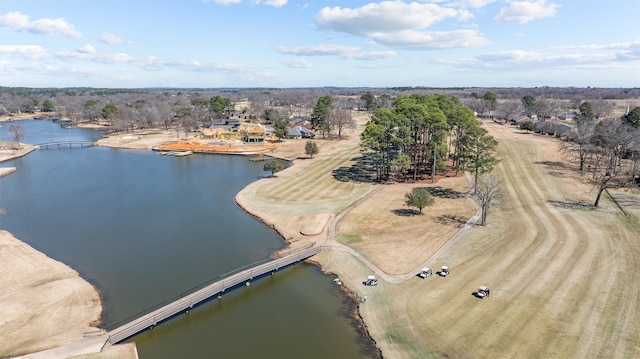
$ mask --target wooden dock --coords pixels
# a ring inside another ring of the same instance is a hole
[[[226,290],[237,286],[241,284],[248,283],[253,279],[269,273],[273,274],[280,269],[308,258],[320,252],[321,246],[312,246],[300,250],[280,258],[245,269],[208,285],[159,308],[141,316],[127,323],[109,331],[107,340],[104,347],[118,343],[146,329],[154,326],[178,314],[186,312],[190,309],[214,296],[220,295]]]

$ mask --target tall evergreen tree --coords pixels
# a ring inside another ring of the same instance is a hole
[[[327,133],[329,129],[328,122],[330,111],[333,107],[334,98],[328,95],[327,95],[319,98],[316,105],[313,110],[311,116],[311,123],[314,129],[318,130],[322,133],[323,139]]]

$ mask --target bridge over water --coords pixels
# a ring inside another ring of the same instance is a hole
[[[78,147],[89,147],[94,146],[94,142],[86,141],[61,141],[57,142],[53,142],[33,145],[36,149],[40,149],[43,148],[47,149],[50,147],[55,147],[59,148],[64,147],[68,147],[70,148],[75,146]]]
[[[181,294],[179,298],[156,309],[146,311],[124,324],[118,323],[108,326],[114,329],[108,329],[108,337],[103,348],[120,342],[179,314],[183,313],[213,297],[242,284],[249,284],[252,279],[258,278],[266,274],[273,274],[278,270],[306,259],[320,252],[321,247],[313,245],[292,252],[285,256],[248,266],[224,275],[213,282],[204,284],[190,291],[186,294]]]

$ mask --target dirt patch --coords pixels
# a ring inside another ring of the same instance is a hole
[[[175,131],[154,130],[149,131],[130,133],[126,133],[109,136],[96,141],[95,145],[106,147],[140,150],[149,150],[156,147],[178,139]]]
[[[278,146],[273,143],[257,143],[253,144],[249,143],[244,143],[240,141],[236,142],[231,142],[223,144],[210,144],[206,141],[191,140],[191,141],[172,142],[158,146],[157,149],[161,151],[190,151],[204,153],[218,153],[241,154],[256,154],[265,153],[272,150]]]
[[[435,184],[427,183],[418,183],[386,185],[344,216],[337,226],[337,239],[362,254],[386,273],[396,275],[405,274],[418,267],[446,243],[462,227],[460,222],[443,220],[443,218],[464,218],[464,222],[475,214],[475,208],[461,195],[469,184],[465,176],[443,179]],[[420,214],[417,209],[407,207],[404,202],[406,193],[417,187],[425,187],[435,194],[435,203]]]
[[[321,234],[333,216],[330,214],[320,214],[308,217],[302,222],[303,224],[300,233],[306,236],[312,236]]]

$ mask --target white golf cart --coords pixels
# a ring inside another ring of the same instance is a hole
[[[376,286],[378,283],[377,278],[376,280],[375,276],[371,275],[372,276],[368,276],[366,281],[363,283],[367,286]]]
[[[477,296],[478,297],[482,299],[482,298],[487,297],[490,295],[490,290],[488,287],[484,286],[480,286],[476,294]]]
[[[442,266],[440,273],[439,271],[440,276],[445,277],[449,274],[449,267],[447,266]]]
[[[422,268],[421,273],[418,275],[422,278],[425,278],[431,276],[432,274],[432,270],[426,267],[424,268]]]

